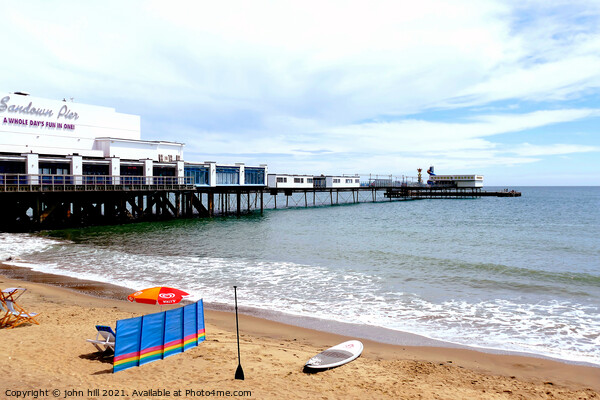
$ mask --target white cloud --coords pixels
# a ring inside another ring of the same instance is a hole
[[[325,120],[346,121],[370,117],[374,114],[413,111],[449,96],[464,83],[475,83],[482,70],[500,61],[507,39],[505,26],[497,16],[507,11],[493,2],[483,2],[427,0],[422,2],[309,2],[188,2],[120,3],[116,13],[109,4],[62,3],[62,7],[40,2],[14,7],[0,19],[4,29],[19,33],[19,44],[5,43],[7,52],[17,58],[35,53],[46,67],[40,70],[40,63],[25,63],[14,70],[30,77],[29,84],[39,85],[36,80],[48,79],[56,85],[82,86],[82,91],[93,89],[106,95],[142,98],[150,103],[153,98],[168,98],[171,102],[191,101],[200,106],[228,108],[251,107],[260,102],[263,112],[277,111],[298,117],[303,111]]]
[[[600,5],[596,2],[585,1],[551,2],[520,1],[514,3],[511,17],[509,21],[511,42],[506,54],[510,55],[488,69],[485,76],[475,84],[464,88],[447,104],[460,105],[475,105],[505,99],[515,99],[539,101],[555,101],[579,96],[600,87]]]
[[[492,77],[473,86],[459,93],[457,102],[463,105],[478,104],[507,99],[533,100],[538,101],[563,100],[583,92],[587,89],[594,87],[600,87],[600,57],[596,54],[583,56],[520,68],[511,68],[506,71],[500,71]],[[600,46],[596,51],[600,51]]]
[[[157,108],[164,99],[173,104],[189,102],[212,113],[249,109],[262,114],[274,113],[295,118],[318,118],[321,122],[348,123],[380,115],[415,113],[432,106],[470,105],[508,98],[541,99],[559,99],[600,84],[599,36],[594,31],[571,28],[578,36],[564,39],[565,21],[553,16],[544,17],[544,6],[516,3],[517,9],[536,10],[545,24],[533,22],[515,27],[515,9],[500,1],[428,1],[372,1],[279,2],[261,1],[206,2],[174,1],[167,6],[162,1],[92,4],[66,2],[59,6],[42,2],[12,6],[0,19],[4,30],[18,33],[18,41],[4,41],[5,53],[26,62],[7,65],[13,84],[38,86],[42,81],[67,90],[76,87],[86,96],[119,97],[146,102]]]
[[[477,116],[463,122],[434,122],[414,119],[395,122],[369,123],[344,126],[332,128],[326,131],[325,139],[333,146],[347,150],[354,149],[361,149],[365,151],[392,151],[402,149],[421,152],[430,151],[453,152],[457,150],[477,150],[494,148],[495,144],[484,138],[490,136],[536,128],[563,122],[570,122],[600,115],[600,109],[567,109],[565,110],[544,110],[521,114],[501,114]]]
[[[188,143],[187,151],[197,154],[204,152],[219,154],[229,160],[268,159],[271,170],[281,172],[288,171],[299,172],[314,173],[366,172],[387,173],[394,171],[412,171],[418,166],[425,167],[432,163],[448,171],[469,169],[478,170],[491,167],[530,164],[548,156],[600,151],[600,146],[564,144],[536,145],[525,143],[517,145],[502,145],[499,139],[504,134],[569,122],[600,115],[600,109],[583,109],[579,110],[544,110],[521,114],[492,114],[474,117],[460,122],[435,122],[413,119],[394,122],[356,124],[328,128],[320,130],[310,121],[292,121],[298,129],[293,136],[278,134],[276,128],[269,136],[255,135],[249,131],[245,133],[243,141],[230,142],[228,133],[205,133]],[[276,122],[273,127],[280,128]]]
[[[534,145],[528,143],[524,143],[509,151],[522,156],[540,156],[559,155],[594,152],[600,152],[600,146],[579,145],[567,144]]]

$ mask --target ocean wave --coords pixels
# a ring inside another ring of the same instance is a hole
[[[0,261],[9,261],[13,259],[18,259],[37,252],[42,252],[53,246],[66,243],[64,240],[52,239],[40,236],[28,234],[10,233],[4,233],[0,232]]]
[[[600,315],[597,307],[570,301],[549,301],[530,303],[507,299],[430,301],[415,293],[395,290],[385,285],[384,279],[373,274],[349,270],[333,270],[322,266],[301,264],[290,262],[275,262],[211,257],[149,256],[86,245],[56,246],[44,241],[40,249],[52,249],[46,252],[38,252],[28,267],[47,272],[106,282],[116,282],[136,290],[146,287],[161,285],[178,287],[207,302],[226,304],[231,303],[233,285],[238,286],[240,301],[244,306],[302,316],[315,316],[328,320],[369,325],[414,333],[431,338],[459,344],[510,351],[522,351],[570,360],[600,364]]]

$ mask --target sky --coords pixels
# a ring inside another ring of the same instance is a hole
[[[141,115],[142,139],[185,143],[184,158],[189,161],[215,161],[224,164],[268,165],[269,172],[297,174],[344,174],[413,176],[433,165],[438,174],[483,174],[485,185],[600,185],[600,1],[457,0],[383,1],[133,1],[0,1],[0,91],[25,91],[35,96],[54,99],[73,98],[75,102],[112,107],[119,112]]]

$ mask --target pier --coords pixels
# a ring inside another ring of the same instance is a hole
[[[133,222],[166,220],[178,218],[211,217],[222,215],[241,215],[270,209],[325,206],[360,203],[428,199],[445,199],[489,197],[518,197],[522,193],[514,191],[486,191],[476,188],[431,187],[414,185],[400,186],[363,186],[352,188],[273,188],[260,185],[246,186],[242,185],[209,187],[194,185],[188,177],[141,177],[123,176],[19,175],[0,175],[0,231],[22,232],[99,225],[121,224]]]
[[[65,104],[66,100],[36,98],[21,91],[0,96],[5,107],[0,110],[6,116],[0,130],[5,140],[0,147],[0,231],[18,231],[22,232],[148,221],[249,214],[269,209],[328,206],[425,199],[475,198],[487,196],[513,197],[521,194],[513,191],[487,192],[482,190],[483,176],[475,174],[436,175],[432,165],[428,170],[427,185],[423,184],[422,168],[417,168],[418,177],[363,174],[342,175],[271,173],[267,164],[247,165],[242,162],[231,164],[184,159],[184,143],[170,141],[142,139],[140,116],[120,113],[113,108],[73,103]],[[35,121],[17,118],[10,113],[33,110],[33,104],[43,104],[45,113],[38,114]],[[59,124],[53,116],[74,116],[73,123]]]

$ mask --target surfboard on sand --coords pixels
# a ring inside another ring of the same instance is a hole
[[[359,341],[355,340],[351,340],[332,347],[320,353],[313,357],[305,364],[305,368],[316,369],[324,369],[336,367],[347,363],[359,357],[363,350],[363,344]]]

